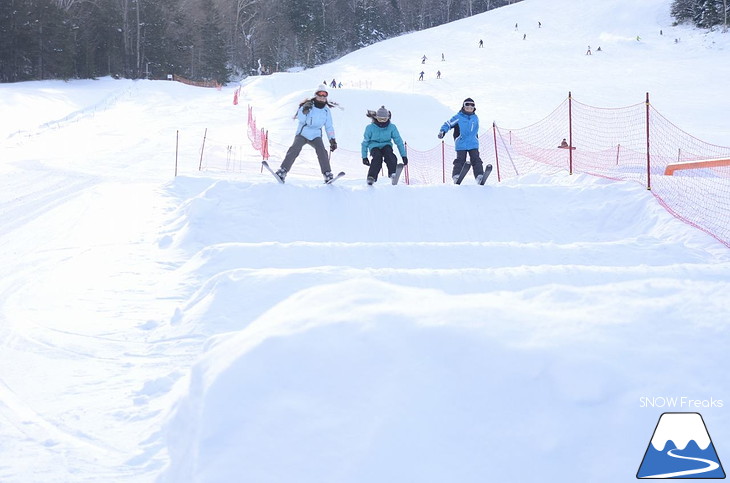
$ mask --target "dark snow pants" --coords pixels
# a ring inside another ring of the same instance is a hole
[[[301,135],[296,135],[293,143],[287,152],[284,159],[281,164],[281,168],[282,168],[289,172],[295,160],[300,153],[303,146],[307,144],[314,148],[318,158],[322,174],[326,173],[331,171],[330,161],[322,137],[318,137],[312,140],[309,140],[305,137]]]
[[[389,177],[396,171],[397,159],[393,151],[392,145],[387,145],[379,149],[378,147],[371,149],[370,153],[372,157],[371,163],[368,172],[368,177],[372,177],[377,181],[383,162],[385,162]]]
[[[484,173],[483,164],[479,154],[479,149],[472,149],[470,150],[460,150],[456,151],[456,158],[453,163],[452,177],[459,175],[463,166],[466,161],[467,153],[469,154],[469,158],[471,162],[473,173],[475,178]]]

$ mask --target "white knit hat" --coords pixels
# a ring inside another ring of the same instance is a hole
[[[324,92],[328,94],[328,90],[326,85],[322,84],[314,91],[315,96],[316,95],[320,92]]]

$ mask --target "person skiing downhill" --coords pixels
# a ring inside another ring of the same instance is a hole
[[[312,146],[316,152],[325,183],[333,180],[329,157],[323,141],[322,130],[323,126],[329,141],[331,151],[335,151],[337,146],[330,108],[336,105],[328,100],[328,92],[325,85],[321,85],[314,93],[314,98],[307,99],[300,104],[295,116],[298,121],[298,126],[294,141],[288,150],[279,169],[274,173],[283,182],[305,143]]]
[[[377,181],[383,162],[385,162],[389,178],[393,179],[396,173],[397,159],[393,151],[393,142],[395,142],[404,165],[408,164],[407,152],[403,141],[396,126],[391,121],[391,112],[382,105],[377,111],[368,111],[366,116],[372,119],[372,123],[365,128],[362,144],[362,161],[364,165],[369,166],[367,177],[368,184],[372,184]],[[369,153],[372,157],[372,163],[368,158]]]
[[[479,124],[479,120],[476,114],[475,103],[472,98],[467,98],[463,101],[461,110],[442,125],[437,136],[441,140],[449,130],[454,128],[456,158],[453,163],[452,178],[456,184],[460,173],[466,161],[467,153],[469,157],[474,176],[478,183],[481,182],[484,172],[483,164],[479,152],[479,143],[478,138]]]

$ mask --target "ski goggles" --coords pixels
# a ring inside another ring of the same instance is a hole
[[[475,108],[475,103],[471,102],[467,102],[463,104],[463,107],[470,107]]]
[[[376,117],[375,119],[379,122],[385,122],[389,120],[389,118],[387,117]]]
[[[328,97],[328,92],[324,91],[319,91],[315,93],[316,96],[321,97]]]

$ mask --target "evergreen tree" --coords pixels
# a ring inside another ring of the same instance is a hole
[[[678,23],[689,22],[693,21],[695,14],[695,8],[696,4],[695,0],[674,0],[672,3],[670,12],[672,16]]]
[[[204,13],[204,19],[200,27],[199,68],[198,77],[205,80],[214,80],[220,83],[225,83],[229,81],[230,71],[227,65],[227,57],[225,46],[225,41],[221,26],[221,21],[220,16],[212,0],[202,0],[201,6]]]

